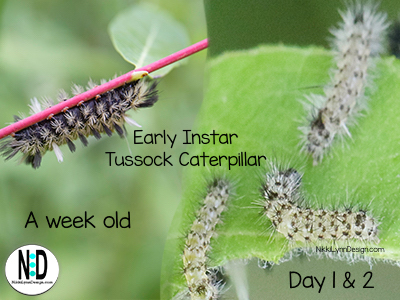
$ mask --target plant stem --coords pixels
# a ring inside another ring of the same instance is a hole
[[[155,62],[135,70],[129,72],[94,88],[55,105],[21,120],[1,129],[0,130],[0,139],[4,138],[4,137],[19,131],[34,124],[61,112],[62,111],[75,106],[83,102],[93,98],[97,95],[101,94],[118,87],[128,82],[142,78],[148,74],[200,51],[208,47],[208,40],[205,39],[201,41]]]

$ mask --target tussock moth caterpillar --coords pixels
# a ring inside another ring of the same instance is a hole
[[[214,280],[214,271],[207,267],[207,253],[210,247],[210,240],[215,234],[216,225],[221,222],[221,214],[226,208],[226,203],[230,193],[228,183],[224,180],[216,180],[209,186],[208,191],[201,208],[198,212],[195,220],[192,224],[190,231],[186,239],[182,257],[183,261],[184,269],[183,269],[191,299],[216,299],[219,293],[218,288],[219,283]]]
[[[303,196],[300,191],[301,179],[302,175],[292,168],[281,170],[272,165],[272,170],[266,175],[262,190],[264,200],[263,206],[264,214],[271,220],[272,224],[276,231],[282,234],[289,240],[296,242],[338,241],[353,240],[365,241],[379,243],[378,232],[378,222],[363,210],[353,211],[349,209],[345,210],[311,209],[305,206]]]
[[[357,2],[348,8],[346,12],[340,12],[344,23],[330,32],[334,35],[332,43],[335,54],[336,67],[332,75],[332,82],[325,87],[325,95],[312,95],[307,98],[314,106],[310,113],[311,117],[308,125],[300,128],[304,134],[304,143],[302,150],[312,155],[314,166],[322,160],[324,154],[331,146],[336,135],[345,133],[351,136],[347,126],[348,122],[359,112],[364,109],[364,93],[367,83],[367,73],[372,64],[371,56],[377,55],[383,50],[382,41],[387,27],[386,14],[377,12],[377,7],[374,5]]]
[[[59,162],[63,160],[62,153],[59,146],[67,144],[70,151],[74,152],[76,148],[73,141],[79,139],[85,147],[88,143],[86,137],[93,135],[96,139],[100,139],[103,132],[109,136],[115,131],[123,138],[126,133],[124,126],[125,122],[132,125],[140,126],[126,115],[127,111],[131,109],[135,110],[146,107],[151,107],[158,99],[156,87],[157,83],[149,85],[143,80],[138,79],[124,84],[79,104],[73,107],[67,108],[61,112],[21,130],[4,139],[0,145],[0,153],[7,160],[19,153],[23,154],[21,161],[31,164],[34,169],[39,168],[43,155],[48,151],[54,150]],[[40,112],[42,108],[38,100],[34,97],[30,106],[32,114]],[[74,85],[72,91],[74,95],[84,93],[84,87]],[[62,90],[59,94],[59,101],[65,101],[69,96]],[[51,100],[45,99],[44,104],[45,108],[53,105]],[[96,84],[90,81],[88,85],[88,90],[95,88]],[[15,117],[15,121],[19,121],[20,117]]]

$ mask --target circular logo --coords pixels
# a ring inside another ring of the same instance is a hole
[[[9,283],[14,289],[22,294],[29,295],[39,295],[49,290],[55,283],[58,277],[59,271],[59,266],[56,257],[47,249],[41,246],[35,245],[25,245],[15,250],[9,257],[6,263],[5,272],[6,277]]]

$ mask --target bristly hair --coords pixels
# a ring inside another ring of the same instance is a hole
[[[301,181],[302,175],[293,168],[281,169],[274,167],[266,175],[262,190],[263,204],[263,214],[270,219],[275,230],[284,235],[286,239],[293,242],[314,243],[325,241],[342,241],[355,240],[363,242],[370,242],[379,243],[378,232],[378,228],[379,222],[365,211],[361,210],[355,211],[351,208],[337,209],[326,209],[328,208],[315,209],[308,207],[301,191]]]
[[[87,137],[93,135],[96,139],[100,139],[103,133],[111,136],[113,132],[117,132],[122,138],[126,135],[125,122],[132,125],[140,126],[126,115],[127,111],[131,109],[135,110],[152,106],[158,101],[157,84],[155,80],[150,86],[142,79],[126,83],[119,87],[96,96],[71,108],[66,108],[61,112],[17,132],[3,140],[0,145],[0,153],[7,160],[13,157],[18,153],[22,154],[22,160],[36,169],[39,168],[44,154],[48,151],[54,150],[59,162],[63,160],[62,153],[59,146],[67,144],[70,151],[74,152],[76,148],[73,141],[79,139],[84,146],[88,145]],[[36,113],[42,110],[41,103],[34,97],[31,101],[31,113]],[[75,95],[84,91],[83,87],[74,85],[72,90]],[[59,95],[59,100],[62,101],[69,97],[63,90]],[[45,99],[44,103],[45,109],[53,104],[51,100]],[[14,117],[15,121],[19,121],[20,117]],[[90,82],[88,89],[95,84]]]
[[[366,107],[364,92],[368,84],[368,72],[373,63],[371,56],[375,56],[381,53],[383,49],[383,40],[388,24],[386,20],[386,14],[377,12],[377,6],[367,3],[356,2],[348,7],[347,11],[341,13],[344,22],[337,28],[330,31],[333,35],[332,46],[335,53],[336,68],[333,73],[332,80],[324,89],[325,96],[312,95],[308,97],[314,108],[309,113],[310,119],[308,124],[299,129],[304,133],[302,150],[312,155],[314,165],[318,164],[322,159],[325,153],[330,149],[337,134],[351,136],[347,126],[353,122],[356,115]],[[314,100],[319,100],[323,99],[317,103],[313,103]]]
[[[230,185],[225,179],[216,179],[209,184],[207,194],[202,202],[202,206],[196,214],[196,218],[192,224],[188,235],[186,239],[182,257],[184,267],[183,271],[186,281],[189,295],[192,300],[197,299],[212,300],[218,298],[220,286],[219,280],[215,280],[213,270],[208,265],[208,253],[210,249],[211,238],[216,235],[216,226],[221,222],[221,215],[226,208],[228,199],[230,196]]]

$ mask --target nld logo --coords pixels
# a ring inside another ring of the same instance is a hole
[[[36,245],[26,245],[15,250],[9,257],[7,261],[5,270],[7,279],[11,286],[17,291],[23,294],[30,295],[36,295],[44,293],[54,285],[58,277],[59,272],[59,268],[57,260],[53,254],[46,248]]]
[[[19,260],[19,268],[18,275],[19,273],[18,279],[21,280],[22,278],[22,273],[24,273],[26,279],[35,278],[38,280],[44,279],[47,273],[47,269],[48,265],[46,252],[43,250],[36,250],[35,253],[30,253],[30,249],[27,249],[25,258],[22,250],[18,250]],[[41,265],[43,265],[41,273],[40,271]]]

